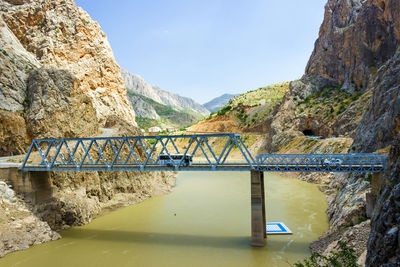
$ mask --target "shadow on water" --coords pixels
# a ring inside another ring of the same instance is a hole
[[[250,249],[266,249],[272,252],[276,252],[280,251],[285,247],[285,252],[300,253],[304,253],[304,245],[308,246],[310,243],[298,241],[294,244],[288,245],[288,240],[279,240],[280,237],[269,237],[264,248],[250,247],[250,236],[213,236],[197,235],[183,234],[167,233],[145,232],[137,232],[114,230],[86,229],[82,229],[74,228],[62,234],[63,238],[74,239],[89,239],[94,241],[121,242],[151,244],[173,246],[212,247],[216,248],[237,249],[249,250]]]

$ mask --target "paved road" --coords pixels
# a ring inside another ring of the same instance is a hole
[[[95,137],[108,137],[112,135],[114,133],[115,129],[103,128],[99,128],[102,132],[103,133]]]

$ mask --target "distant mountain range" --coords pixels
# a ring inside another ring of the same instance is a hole
[[[191,110],[199,113],[204,116],[208,116],[210,112],[204,107],[190,98],[181,96],[164,90],[156,86],[151,85],[146,82],[143,78],[138,75],[133,74],[125,70],[121,69],[121,73],[128,91],[142,95],[151,99],[161,104],[165,105],[170,106],[178,110]]]
[[[154,126],[158,126],[163,129],[168,128],[180,127],[189,125],[197,121],[210,114],[210,112],[204,107],[190,98],[181,96],[164,90],[156,86],[153,86],[148,83],[141,77],[122,69],[121,73],[124,80],[127,91],[128,98],[136,114],[136,121],[141,129],[147,129]]]
[[[215,112],[227,104],[230,99],[236,96],[235,94],[224,94],[220,96],[219,96],[204,104],[203,103],[203,107],[204,107],[211,112]]]

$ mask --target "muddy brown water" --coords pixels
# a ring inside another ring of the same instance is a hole
[[[0,260],[0,266],[28,266],[32,267],[55,266],[59,267],[68,266],[200,266],[288,266],[310,255],[309,244],[320,236],[328,227],[328,221],[325,212],[327,206],[324,195],[318,190],[317,186],[293,179],[265,173],[267,222],[283,221],[295,234],[288,236],[269,236],[264,248],[250,248],[250,172],[181,172],[178,177],[176,186],[170,194],[151,198],[141,203],[117,210],[94,220],[88,225],[73,228],[60,232],[62,239],[35,246],[27,250],[9,254]]]

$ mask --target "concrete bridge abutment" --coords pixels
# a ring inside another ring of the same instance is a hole
[[[4,181],[9,184],[12,185],[12,189],[17,193],[23,196],[24,200],[29,202],[32,204],[36,204],[44,202],[52,197],[53,189],[50,184],[49,174],[50,173],[46,171],[32,172],[21,171],[18,167],[8,167],[4,168],[0,168],[0,180]]]

